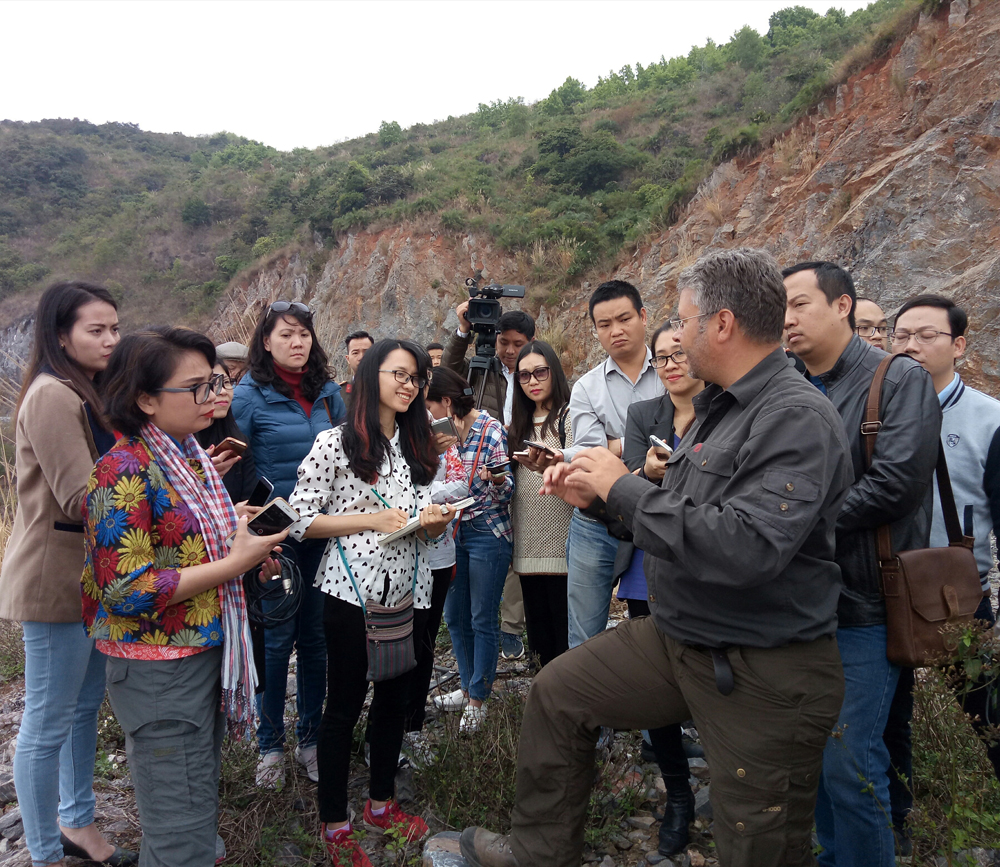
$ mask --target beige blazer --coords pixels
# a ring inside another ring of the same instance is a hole
[[[85,558],[82,511],[90,476],[98,456],[82,398],[66,382],[48,374],[39,374],[28,389],[16,422],[16,463],[18,504],[12,530],[0,570],[0,618],[18,621],[59,622],[82,621],[81,578]]]

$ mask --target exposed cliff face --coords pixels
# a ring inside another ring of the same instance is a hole
[[[955,0],[948,9],[921,24],[888,59],[862,71],[767,151],[749,163],[731,162],[717,168],[673,228],[621,260],[614,275],[640,285],[654,322],[664,318],[675,303],[677,275],[705,251],[740,246],[767,247],[784,265],[807,259],[832,259],[852,270],[860,293],[876,299],[890,315],[909,297],[930,291],[950,296],[970,313],[970,348],[963,374],[995,394],[1000,384],[1000,3]],[[338,357],[344,334],[363,326],[379,336],[406,335],[425,342],[443,336],[456,322],[451,309],[464,294],[460,286],[474,265],[483,266],[489,277],[507,282],[531,281],[524,260],[495,250],[484,238],[419,232],[412,226],[350,235],[314,278],[302,256],[280,259],[235,289],[217,324],[216,333],[225,333],[255,303],[282,297],[307,301],[318,310],[317,330]],[[601,357],[585,310],[591,282],[562,293],[557,306],[540,307],[539,327],[562,335],[565,361],[580,372]]]

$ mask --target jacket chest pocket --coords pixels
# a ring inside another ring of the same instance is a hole
[[[677,461],[686,460],[688,464],[688,477],[681,492],[693,498],[696,503],[718,502],[722,492],[735,471],[736,450],[725,446],[704,443],[696,445],[682,455]]]

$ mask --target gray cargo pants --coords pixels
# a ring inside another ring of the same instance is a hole
[[[220,709],[222,648],[213,648],[182,659],[155,661],[107,658],[107,683],[110,703],[126,736],[126,752],[142,827],[139,867],[211,867],[215,864],[221,752],[226,720]]]

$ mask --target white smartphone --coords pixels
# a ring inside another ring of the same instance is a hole
[[[444,434],[458,438],[458,433],[453,420],[450,416],[439,419],[434,419],[431,423],[431,431],[435,434]]]
[[[673,448],[660,438],[650,434],[649,439],[650,446],[657,449],[659,451],[665,452],[668,458],[672,454]]]
[[[272,535],[282,532],[300,518],[297,511],[284,500],[279,498],[272,501],[248,523],[247,528],[252,534],[260,536]]]

